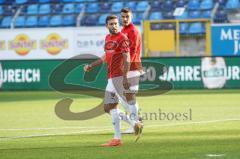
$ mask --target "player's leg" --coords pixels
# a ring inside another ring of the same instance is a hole
[[[136,70],[137,71],[132,71],[128,72],[128,81],[130,84],[130,88],[128,90],[124,90],[124,101],[121,101],[121,103],[125,106],[123,107],[127,107],[128,111],[130,114],[130,118],[136,121],[137,123],[139,120],[139,108],[138,104],[136,100],[136,95],[138,91],[139,87],[139,82],[141,73],[140,72]]]
[[[142,133],[143,125],[142,121],[139,120],[138,110],[139,106],[138,108],[138,103],[136,101],[136,94],[134,93],[127,93],[125,94],[127,102],[129,107],[130,113],[130,118],[136,122],[136,123],[133,128],[134,128],[134,132],[136,136],[137,134],[136,142],[140,137],[140,136]]]
[[[101,145],[104,146],[120,146],[121,144],[121,134],[120,129],[121,129],[120,125],[120,121],[118,105],[119,100],[115,92],[113,91],[115,91],[111,86],[111,80],[109,80],[108,83],[105,93],[104,104],[104,108],[105,112],[111,115],[112,122],[114,129],[114,138],[108,142],[104,144]]]
[[[106,89],[107,91],[116,92],[116,95],[120,98],[118,99],[122,99],[120,97],[118,92],[123,92],[122,77],[116,77],[114,78],[113,78],[110,80],[109,81]],[[129,124],[129,125],[133,127],[134,125],[133,121],[130,119],[129,115],[125,113],[119,109],[119,115],[120,119],[124,121]],[[123,105],[124,109],[128,112],[129,112],[128,106],[126,105],[127,104]],[[121,102],[123,100],[120,100],[120,101]]]
[[[107,103],[109,104],[105,104],[104,107],[105,112],[110,114],[111,116],[112,122],[114,129],[114,139],[116,139],[120,140],[121,138],[120,128],[121,128],[120,124],[119,111],[118,107],[118,103]]]
[[[138,87],[139,77],[135,77],[130,79],[129,80],[131,86],[129,90],[125,90],[123,87],[123,81],[122,83],[123,78],[122,75],[121,77],[113,78],[113,84],[115,88],[117,94],[120,100],[123,105],[127,106],[130,113],[130,118],[131,124],[130,124],[133,129],[134,127],[134,131],[135,133],[138,137],[139,138],[141,134],[143,126],[142,123],[139,122],[138,117],[138,109],[136,109],[136,103],[130,103],[136,101],[135,95],[138,89]]]
[[[130,115],[130,118],[135,121],[138,122],[139,120],[139,113],[138,115],[139,111],[139,107],[138,104],[136,100],[136,94],[134,93],[125,93],[126,100],[128,107]]]
[[[123,114],[125,115],[127,119],[127,123],[129,124],[129,128],[127,129],[123,132],[121,133],[124,134],[132,134],[136,131],[134,131],[134,126],[136,122],[132,120],[130,116],[132,114],[128,112],[130,112],[129,108],[129,104],[127,102],[125,98],[124,100],[120,98],[119,97],[120,101],[120,102],[125,109],[126,112]]]
[[[139,87],[139,83],[140,77],[138,76],[133,76],[135,77],[128,78],[129,84],[130,82],[130,86],[129,90],[125,90],[125,94],[126,103],[124,104],[128,105],[128,107],[130,115],[130,119],[134,120],[137,123],[134,126],[134,131],[135,135],[137,135],[136,141],[138,140],[142,132],[143,126],[143,124],[141,120],[140,122],[139,113],[139,108],[138,104],[136,100],[136,95],[138,91]]]

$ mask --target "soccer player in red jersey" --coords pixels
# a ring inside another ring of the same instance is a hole
[[[135,86],[130,87],[131,92],[126,93],[126,97],[127,103],[123,101],[123,103],[121,100],[121,102],[125,108],[127,110],[130,112],[130,116],[136,121],[138,122],[139,120],[138,111],[139,109],[138,104],[136,101],[136,94],[138,91],[139,76],[143,74],[143,71],[141,63],[141,35],[137,28],[136,28],[132,22],[133,17],[132,12],[129,8],[124,8],[122,9],[121,10],[121,18],[123,27],[121,31],[123,33],[128,37],[130,45],[130,70],[128,73],[128,77],[130,78],[134,78],[136,82],[135,81]],[[134,127],[129,127],[131,128],[127,129],[124,133],[134,133]]]
[[[124,97],[125,92],[129,90],[130,84],[127,78],[127,74],[130,68],[130,56],[129,51],[130,53],[129,42],[127,36],[120,32],[119,33],[119,28],[118,17],[114,15],[111,15],[106,18],[106,26],[108,29],[110,34],[107,35],[105,39],[105,44],[104,51],[105,49],[105,54],[102,58],[95,61],[90,64],[85,66],[84,69],[86,71],[90,71],[94,67],[101,64],[106,61],[107,65],[108,75],[108,82],[105,93],[104,106],[104,110],[111,115],[114,128],[114,138],[101,146],[117,146],[121,145],[120,119],[120,117],[128,121],[135,129],[135,134],[138,135],[141,133],[141,129],[142,127],[141,123],[135,121],[130,119],[125,113],[121,112],[118,107],[119,99],[124,100],[125,96]]]

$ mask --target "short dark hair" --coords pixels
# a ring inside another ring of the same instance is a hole
[[[132,13],[132,10],[130,8],[124,7],[126,8],[122,8],[121,11],[121,12],[126,13]]]
[[[115,15],[108,15],[106,18],[105,24],[106,23],[107,24],[109,20],[116,19],[117,19],[119,18]]]

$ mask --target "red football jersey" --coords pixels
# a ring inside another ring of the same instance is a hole
[[[131,24],[123,28],[121,32],[125,34],[128,37],[129,41],[130,49],[131,65],[130,69],[131,71],[135,70],[139,70],[142,69],[141,60],[141,49],[142,45],[141,42],[141,35],[136,27],[131,23]]]
[[[123,75],[124,68],[123,61],[123,53],[131,52],[130,51],[129,46],[129,42],[127,36],[120,32],[115,35],[108,34],[105,39],[105,44],[104,48],[105,52],[107,65],[108,71],[108,78],[111,78],[121,76]]]

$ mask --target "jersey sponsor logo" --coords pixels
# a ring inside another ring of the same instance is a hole
[[[118,43],[115,41],[109,41],[105,44],[104,48],[106,52],[110,53],[114,52],[114,50],[118,47]]]

